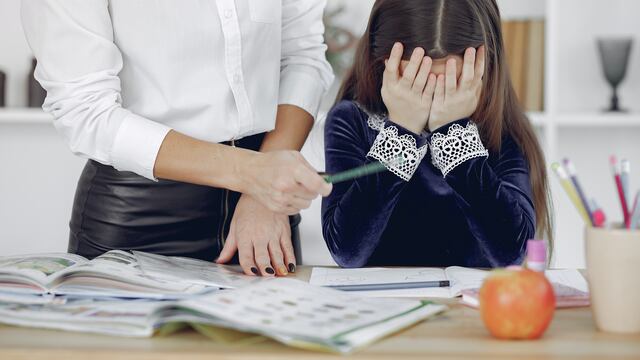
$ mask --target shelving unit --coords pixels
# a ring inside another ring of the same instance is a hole
[[[52,119],[50,115],[46,113],[40,108],[2,108],[0,111],[0,125],[3,124],[51,124]]]

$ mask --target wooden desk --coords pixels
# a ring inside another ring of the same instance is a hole
[[[557,311],[553,322],[543,339],[536,341],[501,341],[492,339],[484,328],[477,311],[460,305],[455,301],[445,301],[451,308],[448,312],[381,341],[350,356],[357,359],[428,359],[457,358],[490,359],[509,358],[530,359],[553,358],[640,358],[640,335],[620,335],[600,333],[596,331],[588,308],[564,310]],[[45,330],[0,326],[0,359],[47,359],[80,360],[147,359],[152,360],[175,359],[243,359],[269,360],[342,358],[338,356],[316,353],[289,348],[267,339],[249,346],[244,346],[215,343],[194,331],[186,331],[164,338],[134,339]],[[308,279],[309,269],[301,268],[296,276],[301,279]]]

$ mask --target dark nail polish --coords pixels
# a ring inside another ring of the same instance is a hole
[[[252,273],[256,275],[259,275],[259,272],[257,268],[253,267],[252,266],[251,271]]]
[[[296,268],[294,264],[293,263],[289,263],[288,266],[289,272],[294,273],[295,273]]]
[[[273,268],[269,267],[268,266],[265,270],[268,274],[272,275],[276,273],[275,272]]]

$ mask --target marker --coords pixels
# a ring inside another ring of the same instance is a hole
[[[586,197],[583,191],[577,176],[577,172],[573,163],[566,157],[563,162],[566,169],[583,206],[587,212],[592,226],[596,226],[595,225],[593,214],[589,207]]]
[[[624,226],[629,229],[630,223],[630,217],[629,210],[626,199],[621,178],[618,164],[616,156],[611,156],[610,159],[611,168],[614,179],[618,193],[620,201],[624,219]]]
[[[346,291],[370,291],[393,290],[411,289],[428,288],[446,287],[450,287],[450,281],[447,280],[443,281],[433,281],[415,282],[399,283],[377,284],[367,284],[345,285],[332,285],[327,287],[339,290]]]
[[[552,168],[554,172],[559,179],[562,186],[572,202],[585,222],[586,226],[591,226],[591,221],[586,209],[582,204],[578,195],[569,177],[569,175],[562,165],[558,163],[553,163]]]
[[[325,181],[329,183],[334,184],[351,180],[370,175],[382,172],[387,171],[386,165],[381,162],[377,161],[372,163],[353,169],[342,172],[337,174],[331,175],[324,175]],[[401,157],[399,157],[389,163],[399,166],[403,164],[405,160]]]
[[[629,228],[629,229],[633,230],[640,229],[640,191],[638,191],[635,198],[632,216],[631,217],[631,222]]]

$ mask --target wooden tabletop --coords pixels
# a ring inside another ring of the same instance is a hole
[[[477,311],[460,305],[455,301],[444,301],[451,309],[445,313],[380,341],[350,356],[356,359],[433,359],[452,358],[495,359],[506,358],[531,359],[554,358],[640,358],[640,335],[621,335],[601,333],[596,330],[589,308],[558,310],[550,328],[540,341],[504,341],[492,339],[484,328]],[[82,360],[145,359],[155,360],[172,359],[217,359],[296,360],[338,358],[342,356],[310,352],[289,348],[267,339],[251,345],[223,344],[214,342],[192,330],[187,330],[167,337],[143,339],[134,339],[56,331],[0,326],[0,359],[47,359]],[[308,280],[309,268],[301,268],[296,277]]]

